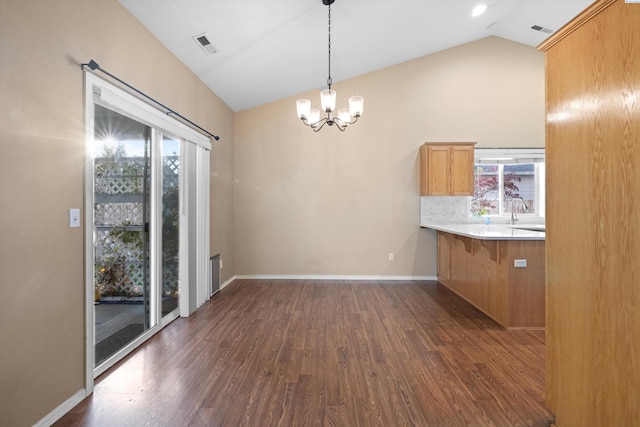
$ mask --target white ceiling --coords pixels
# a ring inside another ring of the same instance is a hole
[[[326,86],[328,68],[327,35],[327,7],[319,0],[119,0],[143,25],[236,112],[303,92]],[[535,47],[550,35],[530,29],[533,24],[558,29],[591,4],[592,0],[336,0],[331,7],[332,19],[332,79],[337,82],[492,35]],[[205,33],[218,52],[207,56],[191,37]],[[474,19],[470,12],[479,3],[488,5],[487,12]]]

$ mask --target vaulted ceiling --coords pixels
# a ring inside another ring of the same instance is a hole
[[[122,5],[226,103],[236,112],[309,90],[326,86],[328,63],[327,57],[328,9],[320,0],[119,0]],[[335,0],[331,7],[331,33],[332,79],[337,82],[492,35],[534,47],[546,39],[551,33],[531,29],[535,25],[556,31],[589,5],[592,0]],[[205,34],[216,52],[208,55],[193,37]],[[487,5],[486,13],[472,18],[472,9],[480,3]]]

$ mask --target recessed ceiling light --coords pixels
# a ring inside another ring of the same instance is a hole
[[[472,12],[472,16],[475,17],[479,16],[485,12],[487,8],[487,6],[483,4],[480,4],[474,8]]]

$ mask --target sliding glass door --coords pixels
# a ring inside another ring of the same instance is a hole
[[[179,300],[180,264],[181,141],[163,134],[138,121],[97,104],[94,109],[94,205],[93,209],[94,227],[94,312],[95,330],[94,367],[98,367],[120,353],[139,337],[160,322],[167,323],[178,315]]]
[[[149,237],[151,200],[151,128],[130,118],[96,104],[95,108],[94,165],[94,287],[95,355],[94,366],[98,366],[116,354],[154,325],[150,310],[152,288],[150,284],[150,241]]]
[[[162,250],[161,264],[160,268],[162,285],[161,300],[161,310],[163,319],[178,311],[179,305],[180,261],[180,212],[181,190],[180,180],[181,174],[181,145],[180,140],[163,136],[162,141],[162,192],[161,196],[162,202],[162,240],[161,244]]]
[[[210,143],[208,138],[107,82],[91,74],[85,74],[87,154],[86,172],[86,282],[87,392],[92,392],[94,377],[102,373],[178,316],[188,316],[210,297],[208,270],[209,248],[209,167]]]

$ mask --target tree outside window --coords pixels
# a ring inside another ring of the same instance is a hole
[[[515,198],[522,198],[527,205],[526,211],[521,203],[514,204],[514,210],[518,213],[536,214],[536,168],[534,163],[500,164],[482,164],[474,165],[474,194],[471,199],[471,214],[480,216],[487,215],[502,215],[511,213],[511,200]]]

